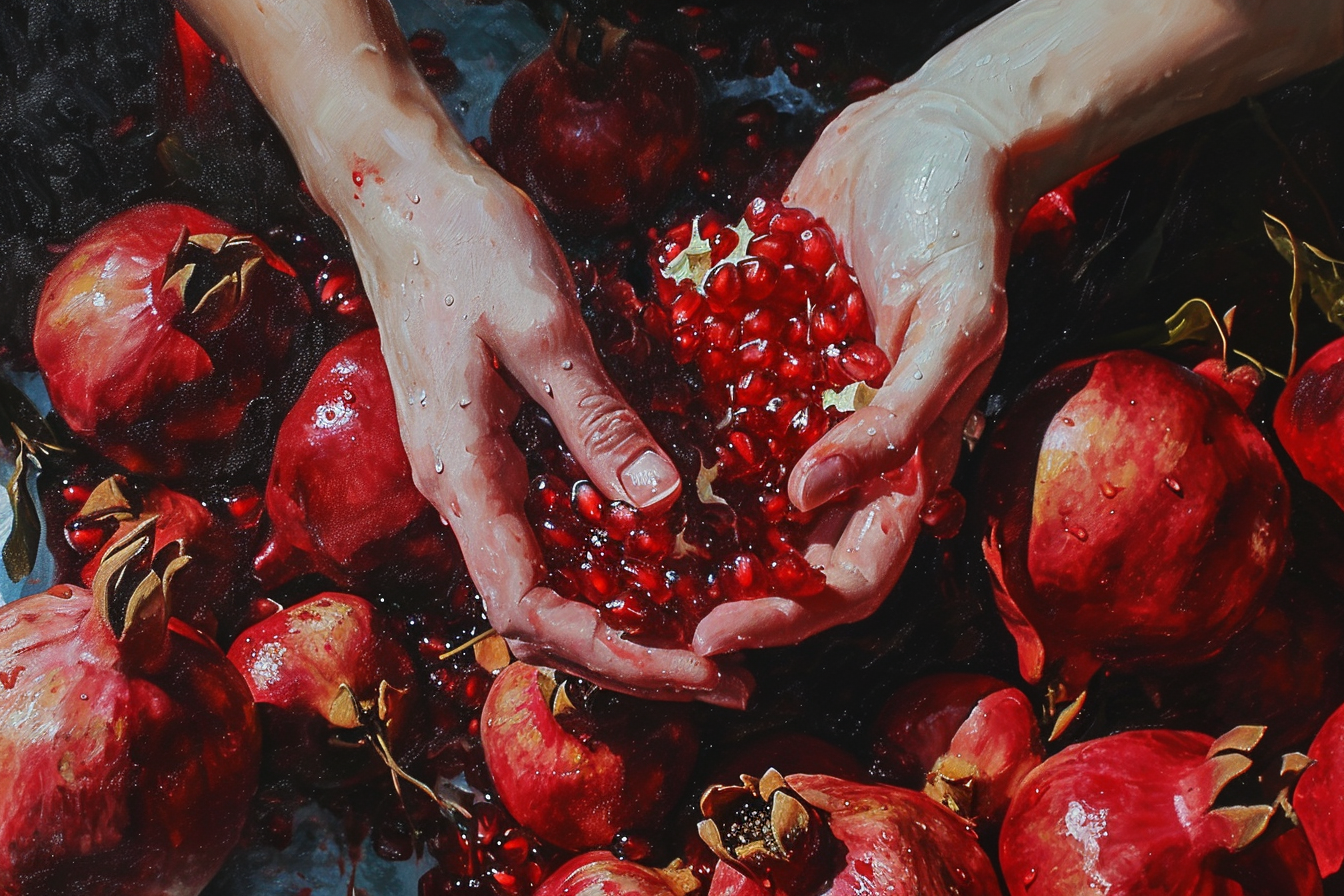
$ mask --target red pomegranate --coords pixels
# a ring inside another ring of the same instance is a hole
[[[243,631],[231,646],[227,656],[241,673],[261,711],[269,761],[280,769],[317,785],[341,784],[386,768],[381,760],[404,757],[407,744],[414,738],[415,674],[409,655],[393,635],[391,623],[366,601],[354,595],[326,592],[277,612]],[[372,749],[350,749],[360,743]]]
[[[175,545],[154,555],[153,520],[142,523],[107,552],[91,590],[65,584],[0,608],[0,719],[0,843],[0,891],[15,896],[62,893],[116,896],[194,896],[208,883],[240,836],[258,777],[260,742],[253,705],[245,683],[214,644],[169,615],[170,593],[186,560]]]
[[[345,589],[408,587],[435,589],[447,586],[459,559],[455,540],[432,506],[416,488],[399,435],[393,393],[376,330],[365,330],[347,339],[323,357],[309,383],[282,423],[264,499],[271,526],[269,538],[254,561],[255,572],[265,587],[276,587],[303,573],[318,572]]]
[[[571,17],[563,24],[549,48],[506,81],[492,110],[490,129],[495,163],[503,174],[527,192],[537,204],[569,226],[586,231],[608,230],[645,221],[685,180],[697,150],[700,125],[700,97],[694,73],[675,53],[651,41],[637,38],[601,19],[581,24]]]
[[[1202,896],[1223,892],[1219,864],[1260,836],[1275,811],[1270,806],[1218,806],[1215,802],[1225,787],[1253,765],[1245,754],[1257,744],[1264,729],[1249,727],[1235,729],[1217,740],[1202,734],[1161,729],[1131,731],[1072,745],[1049,759],[1026,777],[1005,818],[1000,837],[1000,863],[1010,894],[1041,896],[1101,892],[1122,896],[1149,894],[1168,896]]]
[[[214,636],[224,622],[226,630],[242,618],[247,566],[243,544],[237,531],[228,527],[198,500],[157,483],[133,482],[117,473],[95,486],[79,510],[66,523],[67,542],[87,557],[77,576],[89,588],[109,547],[150,516],[156,519],[154,552],[177,541],[192,558],[192,562],[179,573],[177,595],[171,613],[198,630]]]
[[[876,765],[892,784],[918,789],[955,811],[977,822],[999,822],[1023,778],[1045,758],[1035,710],[1023,692],[989,676],[949,672],[920,679],[897,690],[886,702],[877,720],[873,751]]]
[[[675,462],[682,477],[682,492],[670,511],[655,517],[603,498],[565,451],[551,424],[534,411],[520,426],[523,450],[539,474],[526,504],[550,571],[547,584],[562,596],[595,604],[608,624],[648,643],[688,643],[700,618],[724,601],[766,596],[815,597],[825,588],[824,574],[809,563],[801,550],[816,514],[797,510],[786,495],[787,476],[796,460],[832,426],[864,403],[889,372],[889,361],[872,340],[866,303],[852,272],[842,261],[830,230],[806,211],[758,199],[734,227],[709,214],[673,228],[654,250],[656,299],[644,300],[629,283],[600,271],[579,271],[596,343],[626,393]]]
[[[607,851],[593,851],[575,857],[554,871],[534,892],[534,896],[684,896],[697,890],[701,884],[688,870],[676,864],[666,869],[656,869],[618,858]]]
[[[860,784],[822,775],[781,775],[772,769],[759,779],[743,776],[741,785],[710,787],[701,798],[701,836],[719,858],[707,896],[858,896],[877,892],[894,896],[996,896],[1001,892],[992,866],[977,841],[972,826],[923,794],[881,784]]]
[[[1102,665],[1129,669],[1187,664],[1214,656],[1257,612],[1284,565],[1288,543],[1288,494],[1283,475],[1267,442],[1228,394],[1198,374],[1145,352],[1121,351],[1063,365],[1035,383],[1014,406],[991,439],[983,473],[990,530],[983,543],[1000,612],[1017,642],[1021,675],[1033,684],[1049,674],[1066,701],[1076,697]]]
[[[309,303],[290,268],[257,239],[206,213],[184,205],[156,203],[134,207],[98,225],[81,237],[48,277],[37,310],[33,350],[55,409],[78,436],[125,469],[169,480],[209,476],[258,432],[242,424],[251,404],[276,384],[295,332],[309,318]]]
[[[1303,772],[1292,797],[1293,806],[1309,841],[1322,875],[1329,876],[1337,872],[1344,863],[1344,705],[1327,719],[1308,749],[1308,754],[1315,764]]]
[[[1344,436],[1344,369],[1344,337],[1329,344],[1312,356],[1289,380],[1276,406],[1273,421],[1275,431],[1284,447],[1305,478],[1325,491],[1344,508],[1344,460],[1337,448]]]
[[[515,662],[499,672],[481,713],[481,742],[492,780],[506,810],[546,841],[573,851],[608,845],[623,830],[648,828],[658,823],[687,784],[698,748],[698,734],[681,706],[645,702],[599,690],[555,671]]]

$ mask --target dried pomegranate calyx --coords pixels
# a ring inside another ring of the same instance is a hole
[[[132,502],[125,492],[127,481],[121,474],[114,474],[101,482],[90,494],[76,515],[76,519],[89,522],[114,521],[118,523],[131,520],[139,515],[140,509],[137,502]]]
[[[96,609],[92,616],[109,627],[121,646],[123,660],[131,667],[146,670],[154,669],[167,658],[165,649],[170,611],[169,591],[172,578],[190,561],[180,541],[174,541],[155,554],[153,549],[157,516],[150,516],[134,527],[108,549],[97,570],[91,587]]]
[[[741,785],[713,785],[700,798],[700,809],[705,818],[698,825],[699,836],[716,856],[764,885],[779,886],[791,893],[812,892],[830,875],[835,839],[820,811],[803,800],[788,784],[781,773],[772,768],[759,778],[742,774]]]
[[[175,246],[168,256],[163,293],[180,297],[182,311],[178,321],[201,333],[213,332],[226,326],[245,305],[254,283],[264,270],[268,252],[256,237],[249,235],[234,236],[218,233],[192,234],[184,227]]]

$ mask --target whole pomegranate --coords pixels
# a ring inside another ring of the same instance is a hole
[[[505,176],[526,191],[537,204],[571,227],[589,232],[641,223],[685,182],[699,143],[700,97],[694,73],[675,53],[655,43],[634,36],[599,18],[581,24],[571,17],[561,27],[550,47],[506,81],[492,110],[490,130],[495,162]]]
[[[186,559],[174,545],[155,554],[152,519],[133,529],[106,553],[91,589],[65,584],[0,608],[0,719],[0,843],[0,892],[15,896],[60,893],[118,896],[193,896],[205,886],[239,838],[258,779],[260,743],[253,704],[242,679],[214,644],[169,615],[169,593]]]
[[[803,598],[821,594],[825,577],[802,553],[814,514],[800,511],[787,499],[786,481],[794,462],[834,424],[860,406],[891,370],[888,359],[872,341],[866,301],[827,227],[805,210],[757,199],[733,227],[711,214],[673,228],[654,250],[655,297],[645,301],[628,282],[599,269],[579,272],[595,341],[622,389],[675,461],[682,478],[682,492],[670,511],[655,517],[604,499],[566,452],[549,420],[534,409],[521,419],[519,438],[536,474],[526,506],[549,568],[547,584],[562,596],[595,604],[608,624],[648,643],[687,643],[702,616],[721,602],[775,595]]]
[[[1201,375],[1145,352],[1121,351],[1062,365],[1032,386],[1010,411],[991,439],[983,473],[989,529],[983,545],[1000,611],[1017,643],[1021,675],[1034,684],[1049,672],[1063,699],[1076,698],[1098,667],[1137,668],[1194,663],[1217,653],[1254,615],[1281,573],[1288,547],[1288,494],[1283,475],[1268,443],[1228,394]]]
[[[701,836],[719,858],[708,896],[814,896],[857,896],[876,892],[896,896],[997,896],[1000,891],[995,873],[968,823],[921,793],[880,784],[862,784],[822,775],[781,775],[772,769],[759,779],[743,775],[741,785],[710,787],[701,798]]]
[[[109,547],[148,517],[156,517],[155,552],[174,542],[181,542],[193,561],[179,573],[177,595],[171,613],[196,629],[214,636],[223,622],[227,630],[241,618],[247,565],[240,533],[227,526],[201,502],[161,484],[131,481],[118,473],[97,484],[78,511],[66,523],[66,541],[80,553],[84,561],[77,579],[89,588]]]
[[[699,883],[688,870],[675,864],[667,869],[656,869],[618,858],[608,851],[593,851],[576,856],[554,871],[534,892],[534,896],[685,896],[699,888]]]
[[[1293,795],[1292,802],[1311,846],[1322,875],[1328,876],[1337,872],[1344,863],[1344,705],[1327,719],[1308,749],[1308,754],[1315,763],[1303,772]]]
[[[949,672],[920,679],[895,691],[888,699],[878,717],[873,751],[877,768],[895,785],[923,789],[926,794],[973,821],[998,823],[1026,774],[1045,759],[1035,710],[1023,692],[989,676]]]
[[[381,352],[378,330],[365,330],[341,342],[321,360],[314,374],[281,426],[265,495],[271,534],[254,561],[255,573],[265,587],[273,588],[303,574],[317,571],[345,589],[408,587],[438,589],[447,586],[459,559],[455,540],[432,506],[416,488],[399,434],[392,387]]]
[[[698,747],[698,734],[680,706],[644,702],[601,690],[552,670],[515,662],[498,674],[481,712],[481,742],[492,780],[505,808],[544,840],[572,851],[608,845],[622,830],[652,827],[660,821],[688,782]]]
[[[296,331],[309,317],[310,305],[292,270],[261,241],[204,212],[181,204],[153,203],[131,208],[94,227],[77,241],[48,277],[37,309],[32,348],[54,407],[78,437],[127,470],[168,480],[208,476],[258,434],[243,424],[250,405],[276,386]]]
[[[1252,766],[1246,753],[1257,744],[1264,729],[1249,727],[1235,729],[1217,740],[1202,734],[1161,729],[1130,731],[1072,745],[1047,760],[1027,776],[1009,808],[1000,836],[1000,863],[1010,893],[1037,896],[1102,892],[1123,896],[1143,895],[1192,896],[1220,892],[1219,864],[1262,834],[1274,811],[1270,806],[1218,806],[1215,802],[1225,787]]]
[[[243,631],[231,646],[227,657],[240,671],[258,706],[268,746],[267,760],[282,771],[319,786],[345,783],[386,768],[380,761],[402,756],[414,736],[415,676],[410,657],[395,638],[390,622],[366,601],[354,595],[326,592],[277,612]],[[366,750],[350,749],[360,743],[373,747]]]
[[[1275,431],[1284,447],[1305,478],[1325,491],[1339,506],[1344,507],[1344,459],[1336,449],[1344,433],[1344,337],[1327,345],[1311,357],[1288,381],[1275,409],[1273,420]]]

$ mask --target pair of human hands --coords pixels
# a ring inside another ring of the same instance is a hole
[[[964,426],[996,363],[1007,323],[1002,287],[1011,233],[1003,207],[1006,154],[986,121],[953,97],[901,86],[849,107],[827,128],[793,180],[784,201],[810,210],[830,223],[868,298],[877,341],[894,363],[872,403],[830,431],[797,464],[789,480],[789,498],[802,509],[821,508],[804,554],[826,573],[827,589],[807,599],[772,597],[720,605],[701,621],[689,650],[647,647],[625,639],[590,606],[562,598],[546,587],[542,555],[523,511],[527,466],[508,432],[520,401],[505,374],[549,413],[576,459],[605,496],[655,512],[670,505],[679,490],[675,469],[605,373],[579,313],[563,258],[529,200],[483,165],[385,173],[392,191],[403,182],[416,190],[349,237],[376,306],[404,442],[418,486],[452,526],[493,624],[520,658],[575,670],[604,685],[644,695],[744,705],[751,685],[744,671],[718,657],[746,648],[793,644],[818,631],[869,615],[894,585],[920,530],[920,511],[956,468]]]

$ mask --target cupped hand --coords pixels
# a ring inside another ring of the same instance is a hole
[[[421,162],[396,172],[360,172],[380,213],[346,229],[378,317],[383,348],[397,401],[398,422],[417,485],[453,529],[491,621],[520,658],[568,669],[609,687],[647,696],[742,704],[749,688],[745,676],[686,650],[644,647],[623,638],[589,605],[564,599],[546,587],[542,556],[523,509],[528,483],[526,464],[508,431],[521,402],[506,375],[549,413],[576,459],[607,498],[655,511],[674,502],[680,486],[676,470],[604,372],[581,317],[564,260],[529,200],[483,165],[472,160],[452,166]]]
[[[827,589],[806,600],[771,597],[717,606],[698,626],[693,647],[705,656],[746,648],[792,644],[826,628],[867,617],[887,595],[911,554],[925,503],[949,482],[958,460],[964,425],[986,385],[1000,354],[1007,323],[1003,287],[1012,232],[1005,207],[1007,169],[1003,141],[970,105],[950,95],[901,86],[846,109],[824,132],[790,184],[784,201],[810,210],[830,223],[865,292],[878,343],[893,361],[892,371],[870,404],[833,428],[796,464],[789,481],[789,497],[802,510],[821,508],[805,552],[810,562],[826,571]]]

